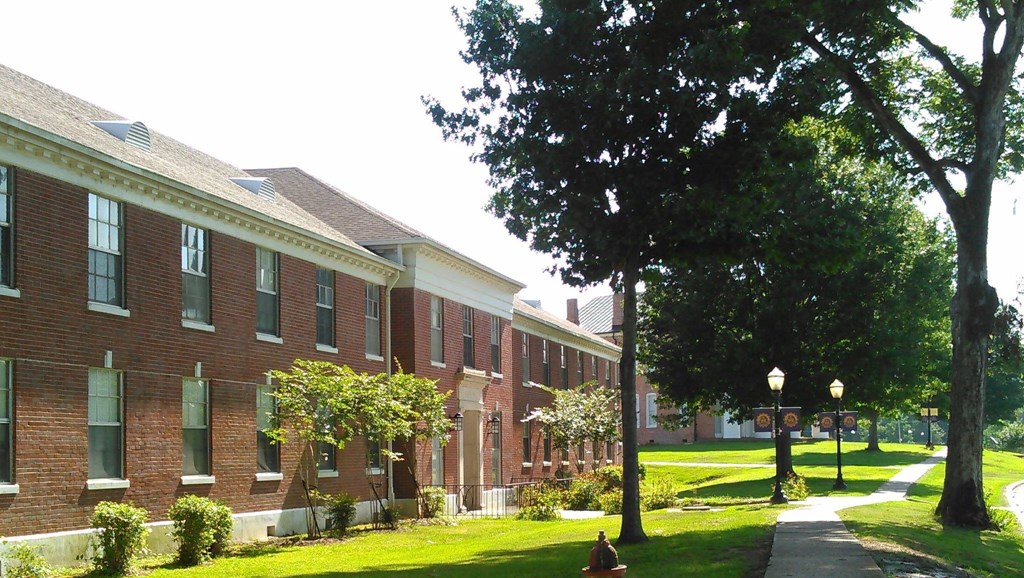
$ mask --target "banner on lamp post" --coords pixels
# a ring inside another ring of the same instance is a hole
[[[854,411],[845,411],[841,412],[840,423],[841,427],[844,432],[851,432],[857,430],[857,422],[858,412]]]
[[[823,412],[818,414],[818,420],[819,430],[822,432],[830,432],[834,431],[836,424],[836,416],[835,412]]]
[[[755,408],[753,416],[754,427],[754,431],[758,433],[768,433],[772,432],[773,410],[772,408]]]
[[[781,429],[785,432],[797,432],[801,431],[801,407],[782,407],[781,410]]]

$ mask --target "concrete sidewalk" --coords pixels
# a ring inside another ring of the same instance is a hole
[[[871,495],[865,496],[809,498],[806,506],[784,512],[779,516],[770,559],[765,578],[829,576],[884,578],[884,574],[861,544],[849,531],[836,513],[840,509],[904,499],[907,489],[930,469],[945,458],[946,452],[945,447],[924,461],[903,469]]]

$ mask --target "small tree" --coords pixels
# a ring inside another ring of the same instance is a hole
[[[320,361],[296,360],[289,371],[272,371],[272,375],[280,384],[273,396],[277,399],[277,413],[270,416],[270,427],[265,433],[276,443],[287,443],[289,432],[294,432],[304,445],[300,467],[300,474],[308,505],[307,527],[310,537],[318,537],[321,531],[316,517],[319,462],[318,445],[322,443],[342,449],[355,437],[388,441],[446,432],[447,419],[444,414],[444,402],[448,394],[436,391],[436,382],[399,371],[391,375],[358,373],[348,367]],[[383,454],[391,461],[399,461],[402,455],[384,449]]]
[[[617,392],[597,386],[596,382],[589,382],[568,390],[559,390],[544,386],[538,386],[553,396],[551,405],[534,410],[530,417],[537,419],[548,428],[554,445],[559,449],[582,448],[588,440],[594,444],[595,449],[603,447],[606,443],[620,440],[621,413],[616,403]],[[597,469],[601,457],[599,449],[593,453],[592,469]],[[577,470],[582,473],[585,462],[583,454],[577,457]]]

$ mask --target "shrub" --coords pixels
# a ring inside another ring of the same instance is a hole
[[[173,535],[178,543],[178,563],[189,566],[199,564],[221,552],[229,539],[233,525],[230,508],[211,499],[193,495],[186,495],[176,500],[169,510],[169,517],[173,522]]]
[[[6,542],[7,552],[4,557],[7,561],[13,561],[16,565],[8,566],[4,575],[7,578],[48,578],[53,575],[53,571],[36,549],[23,541],[13,542]]]
[[[623,485],[623,471],[621,466],[612,465],[600,468],[594,471],[592,475],[602,486],[602,492],[607,492],[616,489],[621,489]]]
[[[647,471],[646,465],[643,463],[638,463],[638,472],[639,480],[642,481],[646,479]]]
[[[92,561],[101,572],[117,574],[127,573],[136,557],[144,552],[149,531],[144,525],[148,520],[148,515],[145,509],[137,507],[130,503],[103,501],[96,506],[90,519],[90,526],[98,531],[95,538],[98,543]]]
[[[677,505],[677,493],[672,483],[671,479],[664,477],[650,479],[641,484],[640,493],[641,510],[646,511],[671,507]]]
[[[596,510],[600,508],[598,498],[603,489],[602,485],[593,475],[585,474],[578,477],[574,478],[570,484],[565,496],[566,508],[570,510]]]
[[[327,520],[330,528],[340,533],[344,533],[351,524],[355,517],[357,504],[356,499],[347,493],[342,492],[334,495],[321,495],[325,502],[325,511]]]
[[[608,491],[600,495],[598,500],[601,508],[606,515],[622,514],[622,490],[620,488]]]
[[[809,496],[810,491],[806,484],[805,476],[790,472],[782,483],[783,489],[788,499],[799,501],[805,499]]]
[[[559,509],[561,500],[559,491],[554,486],[542,485],[537,487],[526,487],[522,489],[521,502],[523,506],[515,513],[515,520],[550,521],[560,519]]]
[[[378,525],[382,525],[389,529],[396,529],[400,520],[400,515],[396,507],[385,505],[376,513],[376,522]]]
[[[1011,452],[1024,453],[1024,423],[1020,422],[1013,422],[1003,426],[994,432],[994,436],[995,440],[998,445],[998,449]]]
[[[422,511],[423,518],[436,518],[444,515],[447,499],[447,493],[443,487],[435,486],[428,486],[421,489]]]

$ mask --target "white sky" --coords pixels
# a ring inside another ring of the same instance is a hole
[[[490,195],[484,166],[471,164],[465,146],[444,142],[419,99],[430,94],[455,107],[461,87],[476,84],[474,71],[457,56],[464,40],[450,13],[451,0],[340,1],[182,0],[174,1],[49,1],[6,2],[0,42],[0,62],[242,168],[298,166],[462,253],[527,285],[521,297],[541,300],[545,309],[564,318],[566,297],[579,297],[580,305],[611,290],[599,286],[581,294],[544,272],[552,259],[532,251],[506,233],[502,223],[482,210]],[[1016,253],[1022,245],[1022,217],[1012,211],[1018,194],[1003,186],[993,203],[990,279],[1006,300],[1024,273],[1024,262]]]

